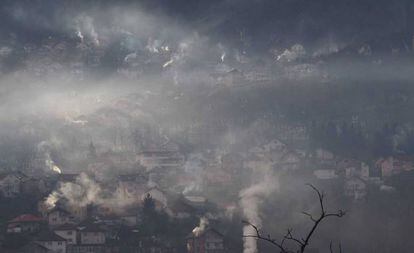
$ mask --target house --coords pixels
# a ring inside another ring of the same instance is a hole
[[[36,243],[46,248],[52,253],[66,253],[66,249],[67,243],[65,239],[54,233],[50,231],[43,231],[38,235],[34,241]]]
[[[206,228],[205,230],[199,233],[192,233],[188,235],[186,239],[187,243],[187,253],[225,253],[224,240],[224,236],[216,230],[212,228]]]
[[[399,156],[390,157],[386,158],[382,158],[378,159],[375,163],[375,166],[380,170],[383,177],[389,177],[393,175],[398,174],[404,171],[409,171],[414,170],[414,157],[401,155]]]
[[[81,224],[79,226],[80,241],[79,242],[80,244],[89,245],[101,245],[105,244],[105,231],[99,227],[99,225],[94,223],[88,222],[87,223]]]
[[[30,178],[24,174],[20,172],[11,172],[13,173],[8,173],[0,175],[0,191],[1,195],[7,198],[10,198],[15,197],[21,193],[21,186],[24,181]]]
[[[44,223],[44,220],[40,217],[30,214],[23,214],[7,222],[7,233],[33,233],[39,231]]]
[[[54,233],[61,237],[65,239],[68,245],[77,243],[77,226],[73,224],[65,223],[67,224],[64,224],[55,228],[54,229]]]
[[[367,194],[367,184],[363,179],[356,177],[352,177],[354,178],[348,179],[346,180],[344,185],[345,191],[345,196],[349,197],[355,200],[356,201],[365,199],[365,198]]]
[[[48,211],[47,215],[47,219],[49,226],[57,226],[65,224],[70,222],[71,218],[70,216],[71,216],[69,212],[62,208],[58,206],[57,206],[49,211]]]

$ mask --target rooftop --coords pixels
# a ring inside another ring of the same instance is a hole
[[[24,214],[19,216],[18,216],[8,222],[10,223],[27,222],[40,222],[44,220],[42,218],[32,214]]]
[[[65,239],[59,236],[53,232],[49,231],[44,231],[37,236],[36,241],[44,242],[57,241],[66,241]]]

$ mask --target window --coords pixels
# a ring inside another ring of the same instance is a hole
[[[58,245],[61,246],[62,244],[62,242],[58,242]]]
[[[67,235],[72,235],[72,231],[67,231]]]

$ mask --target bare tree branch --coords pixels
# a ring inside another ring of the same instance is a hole
[[[311,228],[304,238],[299,239],[293,236],[292,229],[288,229],[287,232],[280,242],[279,242],[274,239],[269,235],[266,237],[262,236],[258,227],[255,225],[247,221],[242,221],[246,224],[254,228],[256,235],[242,235],[245,237],[250,237],[269,242],[274,245],[279,249],[281,253],[293,253],[295,252],[285,248],[284,243],[288,240],[293,242],[297,244],[298,248],[297,252],[304,253],[306,249],[309,244],[311,239],[315,232],[318,227],[323,220],[329,217],[336,217],[341,218],[347,213],[341,209],[336,212],[330,213],[325,210],[324,202],[325,194],[311,184],[306,184],[310,187],[315,191],[318,197],[320,208],[320,212],[319,216],[315,217],[311,214],[307,212],[302,212],[302,214],[308,216],[313,223]],[[330,252],[333,253],[332,242],[330,244]],[[342,253],[342,248],[340,243],[339,248],[340,253]]]

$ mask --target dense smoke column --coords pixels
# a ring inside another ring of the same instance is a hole
[[[276,191],[278,187],[278,182],[276,176],[272,172],[268,166],[264,166],[267,167],[257,172],[260,176],[261,180],[247,188],[242,190],[239,195],[240,197],[240,207],[242,208],[243,214],[245,218],[249,223],[253,224],[259,228],[262,226],[262,221],[260,217],[260,207],[272,193]],[[254,235],[257,233],[251,225],[247,225],[243,227],[244,243],[244,253],[257,253],[257,239],[252,237],[245,237],[249,235]]]

